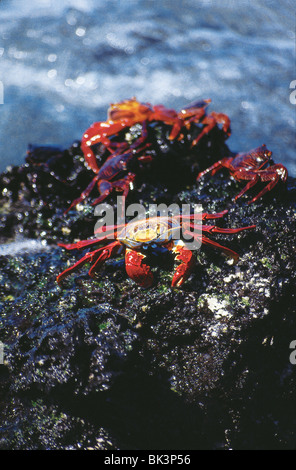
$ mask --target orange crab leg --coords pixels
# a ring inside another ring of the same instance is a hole
[[[173,127],[169,136],[169,140],[174,140],[179,134],[183,126],[190,127],[191,122],[197,122],[201,120],[205,114],[205,108],[212,100],[202,100],[204,101],[195,102],[189,105],[174,116],[171,123]]]
[[[227,136],[228,138],[231,134],[231,129],[230,127],[231,123],[230,119],[226,114],[222,113],[218,113],[214,111],[212,113],[211,111],[211,116],[215,119],[216,123],[222,124],[222,128],[225,133]]]
[[[192,122],[197,122],[201,120],[205,114],[206,107],[211,103],[211,99],[207,99],[194,102],[193,102],[184,108],[178,113],[178,117],[185,121],[185,125],[189,124]]]
[[[95,173],[99,173],[99,168],[97,164],[96,157],[94,153],[91,148],[91,146],[101,142],[104,145],[108,148],[111,144],[108,136],[114,135],[121,131],[124,128],[128,126],[128,122],[124,121],[119,121],[114,123],[106,121],[107,122],[96,122],[91,125],[85,132],[82,138],[81,143],[81,148],[84,154],[86,163]]]
[[[230,120],[228,116],[222,113],[220,113],[212,112],[212,113],[205,117],[205,118],[202,122],[205,126],[201,132],[197,137],[192,143],[192,147],[196,145],[201,139],[204,135],[209,133],[215,126],[217,123],[221,123],[223,126],[222,125],[223,130],[227,136],[228,138],[231,134],[230,125]]]
[[[126,271],[129,277],[135,281],[136,283],[142,287],[147,288],[151,287],[154,281],[153,275],[149,266],[143,263],[143,260],[146,256],[140,252],[126,248],[125,260],[126,266]]]

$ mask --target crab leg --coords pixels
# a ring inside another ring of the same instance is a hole
[[[229,234],[233,234],[238,233],[245,230],[252,229],[256,228],[256,225],[249,226],[245,227],[233,228],[222,228],[215,226],[211,226],[203,225],[202,227],[202,231],[205,232],[210,233]],[[197,228],[193,226],[195,225],[191,225],[191,228]]]
[[[254,173],[252,174],[251,175],[249,171],[244,170],[243,172],[241,171],[236,172],[234,175],[235,178],[239,180],[242,175],[242,174],[250,177],[251,179],[247,184],[240,192],[240,193],[236,195],[234,199],[235,201],[245,194],[248,190],[254,186],[260,181],[260,177],[259,174]],[[255,200],[258,198],[257,197],[253,199]],[[244,179],[246,178],[241,178]]]
[[[127,125],[125,121],[112,123],[107,121],[108,122],[97,122],[93,123],[90,127],[84,134],[82,138],[81,144],[81,148],[84,154],[87,165],[96,173],[99,171],[97,164],[95,155],[90,146],[100,142],[108,149],[111,143],[108,136],[114,135],[121,131]]]
[[[226,210],[223,211],[219,213],[215,213],[211,214],[205,213],[202,215],[202,220],[209,220],[221,218],[225,216],[228,212],[227,208]]]
[[[235,197],[235,201],[240,197],[258,182],[261,180],[263,182],[269,182],[258,194],[247,204],[250,204],[256,201],[261,197],[274,188],[278,183],[281,179],[285,182],[287,179],[287,170],[284,166],[280,164],[276,164],[266,169],[257,171],[243,170],[245,169],[239,170],[232,175],[239,180],[243,180],[250,179],[250,180],[243,190]]]
[[[67,244],[59,243],[58,246],[64,248],[69,251],[74,250],[81,250],[95,245],[101,243],[101,242],[111,238],[116,238],[116,233],[114,232],[110,232],[110,236],[106,235],[99,238],[94,239],[90,240],[83,240],[73,244]]]
[[[135,177],[135,174],[131,173],[130,173],[125,177],[116,181],[112,182],[105,180],[101,180],[99,183],[98,187],[100,194],[100,196],[93,201],[91,205],[94,206],[104,201],[107,197],[114,189],[123,193],[123,197],[127,197],[130,188],[130,184],[134,181]]]
[[[225,253],[227,255],[233,258],[235,263],[238,261],[239,257],[239,255],[235,252],[232,250],[228,248],[223,246],[216,242],[211,240],[208,238],[204,236],[202,236],[202,242],[203,244],[213,246],[213,247],[218,249]]]
[[[235,228],[221,228],[214,226],[209,226],[203,225],[201,228],[200,233],[189,231],[184,231],[185,235],[190,235],[198,241],[201,241],[203,244],[212,246],[220,250],[226,254],[231,257],[237,262],[239,258],[238,254],[232,250],[228,248],[223,246],[216,242],[204,236],[202,232],[210,233],[231,234],[238,233],[244,230],[252,229],[256,227],[255,225],[245,227]],[[190,228],[196,228],[192,223]]]
[[[201,123],[205,125],[205,126],[201,132],[197,137],[192,143],[192,147],[196,145],[204,135],[209,133],[215,126],[218,122],[223,124],[223,130],[229,138],[230,134],[231,136],[230,125],[230,119],[225,114],[213,112],[205,118],[203,122]]]
[[[129,151],[130,151],[137,148],[147,140],[148,135],[147,124],[146,120],[145,119],[142,123],[142,125],[141,136],[129,147]],[[150,146],[152,144],[147,144],[147,146]],[[146,148],[146,145],[143,147]]]
[[[153,283],[154,279],[153,275],[149,266],[143,263],[143,259],[145,258],[145,255],[141,253],[131,249],[127,248],[126,250],[125,259],[126,267],[126,271],[129,277],[135,281],[139,286],[146,288],[150,287]]]
[[[185,234],[191,234],[192,237],[203,244],[208,245],[209,245],[220,250],[226,254],[231,257],[237,262],[239,258],[238,254],[232,250],[228,248],[223,246],[216,242],[211,240],[200,233],[201,234],[199,234],[192,232],[185,232]]]
[[[71,274],[76,271],[85,264],[93,262],[95,258],[95,256],[100,254],[103,248],[99,248],[99,249],[92,252],[88,252],[86,255],[73,265],[67,269],[62,272],[57,278],[57,279],[58,284],[60,284],[63,279],[67,277]]]
[[[120,242],[116,241],[103,248],[101,253],[90,269],[89,272],[89,276],[93,278],[95,274],[101,267],[104,262],[111,257],[115,256],[120,253],[123,249],[123,248]]]
[[[100,239],[103,240],[105,238],[103,234],[107,233],[106,237],[109,238],[110,238],[111,234],[114,234],[114,238],[118,237],[117,236],[118,230],[119,230],[125,227],[127,225],[124,223],[122,224],[115,225],[109,226],[103,226],[95,230],[95,234],[97,235],[97,234],[101,235],[102,238]]]
[[[72,202],[68,209],[64,212],[64,216],[65,215],[75,206],[81,202],[88,197],[94,188],[99,179],[99,175],[97,174],[93,179],[86,189],[82,192],[80,196]]]
[[[261,177],[261,181],[265,182],[266,181],[270,181],[261,192],[251,200],[248,204],[252,204],[251,203],[256,201],[265,194],[269,191],[270,191],[277,185],[281,178],[284,182],[287,180],[287,176],[288,176],[286,168],[284,167],[280,164],[272,166],[273,171],[277,166],[281,172],[281,168],[285,172],[283,178],[280,173],[276,172],[270,178],[270,174],[269,173],[267,177],[262,170]],[[267,172],[269,170],[263,170]]]
[[[186,214],[177,216],[173,216],[173,218],[178,218],[183,221],[185,220],[189,220],[191,221],[195,219],[196,218],[199,220],[208,220],[221,218],[225,216],[228,212],[227,208],[226,210],[223,211],[219,213],[215,213],[211,214],[207,213],[200,213],[202,212],[195,214]]]
[[[78,250],[86,248],[102,242],[108,239],[115,239],[117,236],[117,230],[125,226],[125,224],[120,224],[122,225],[114,226],[103,226],[96,230],[95,234],[99,236],[95,239],[88,240],[84,240],[71,244],[66,244],[60,243],[57,245],[68,250],[73,250],[77,249]]]
[[[184,125],[184,123],[183,119],[177,118],[173,126],[169,136],[169,140],[174,140],[179,134],[181,130]]]
[[[93,278],[95,271],[99,269],[104,261],[114,255],[118,253],[120,248],[123,246],[117,241],[116,241],[105,247],[102,247],[92,252],[89,252],[75,264],[64,271],[56,278],[59,285],[63,279],[67,277],[74,272],[87,263],[94,264],[90,270],[89,275]]]
[[[185,108],[180,111],[175,118],[175,121],[172,128],[169,138],[170,140],[174,140],[179,134],[181,130],[184,125],[189,128],[192,121],[198,123],[205,114],[205,108],[212,100],[204,100],[196,102],[190,104]]]
[[[109,139],[105,141],[102,134],[95,135],[88,141],[88,133],[84,134],[81,146],[85,156],[85,160],[87,164],[96,174],[88,186],[81,194],[78,198],[73,201],[68,209],[64,213],[65,215],[75,206],[80,203],[89,196],[97,183],[101,196],[94,201],[92,205],[100,204],[110,193],[114,188],[124,192],[125,197],[128,193],[129,189],[129,184],[134,180],[135,175],[130,173],[124,178],[113,183],[109,181],[119,172],[126,169],[126,165],[127,161],[134,157],[134,152],[140,152],[152,145],[146,142],[148,134],[146,120],[142,124],[142,129],[141,136],[129,147],[128,151],[122,152],[127,145],[126,143],[118,144],[117,151],[114,152],[108,147]],[[106,146],[111,153],[101,168],[97,167],[96,158],[90,146],[96,143],[99,141]],[[105,123],[96,123],[89,129],[101,127]],[[126,125],[120,124],[120,128],[126,127]],[[147,158],[147,160],[151,160],[151,157]]]
[[[203,221],[222,218],[223,217],[228,213],[228,210],[225,210],[219,213],[210,214],[206,213],[188,214],[172,217],[176,220],[181,223],[182,223],[184,230],[191,228],[193,228],[195,231],[199,229],[202,230],[203,227],[205,227],[202,223]]]
[[[205,170],[199,173],[196,179],[199,180],[205,175],[210,172],[212,176],[215,174],[220,170],[225,167],[225,163],[226,165],[228,161],[231,162],[232,160],[232,158],[231,158],[226,157],[219,161],[218,161],[209,167]]]

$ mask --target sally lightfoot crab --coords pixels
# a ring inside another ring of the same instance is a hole
[[[235,179],[239,181],[248,181],[247,185],[242,190],[235,198],[236,200],[246,193],[251,188],[260,181],[269,183],[248,203],[253,203],[269,191],[270,191],[281,181],[286,182],[288,175],[287,169],[281,164],[274,164],[271,158],[272,152],[268,150],[265,144],[246,153],[240,153],[232,157],[223,158],[198,175],[197,180],[198,180],[208,173],[213,175],[222,168],[227,168]]]
[[[235,228],[221,228],[214,225],[206,225],[202,223],[208,220],[221,218],[226,214],[227,210],[220,213],[212,214],[203,213],[196,221],[196,215],[165,216],[153,217],[116,226],[103,227],[96,232],[98,239],[86,240],[71,244],[58,244],[68,250],[80,250],[98,245],[104,242],[105,246],[88,252],[76,263],[61,273],[57,278],[58,283],[87,263],[92,264],[88,274],[93,278],[106,260],[112,257],[125,253],[125,263],[127,275],[140,286],[146,288],[152,286],[154,279],[151,269],[144,261],[146,257],[144,253],[147,248],[161,246],[173,253],[177,264],[172,281],[171,287],[180,287],[187,279],[191,273],[194,266],[194,257],[193,252],[180,237],[181,229],[183,237],[191,237],[196,242],[214,247],[220,250],[237,261],[239,256],[236,252],[208,238],[207,234],[233,234],[256,227],[254,226]],[[107,244],[111,237],[114,241]]]
[[[190,145],[195,147],[203,137],[211,132],[217,125],[221,125],[223,134],[225,139],[230,136],[230,119],[225,114],[214,112],[206,115],[206,108],[211,100],[204,100],[195,102],[177,112],[162,105],[153,106],[149,103],[141,103],[133,98],[117,103],[111,104],[106,121],[96,122],[89,127],[82,136],[81,145],[87,167],[93,171],[95,175],[89,185],[78,198],[74,200],[66,212],[87,198],[97,185],[100,195],[91,205],[100,203],[114,190],[121,191],[125,195],[129,192],[130,184],[135,178],[136,174],[128,171],[128,167],[133,161],[143,163],[152,161],[153,157],[144,151],[152,145],[148,140],[148,123],[159,121],[171,127],[168,140],[181,140],[184,136],[184,131],[189,129],[193,123],[200,125],[200,132]],[[141,135],[131,144],[125,141],[115,142],[111,139],[122,131],[138,123],[142,125]],[[110,154],[102,165],[98,165],[94,149],[97,144],[103,145]]]
[[[185,127],[189,128],[192,123],[202,123],[203,127],[202,131],[192,143],[194,147],[204,135],[209,133],[218,123],[222,125],[226,137],[230,136],[230,119],[225,114],[213,112],[206,116],[206,108],[211,101],[210,99],[203,100],[195,102],[185,107],[179,113],[162,105],[157,105],[153,106],[149,103],[144,103],[138,102],[134,97],[118,103],[111,104],[107,114],[107,121],[96,122],[89,127],[85,132],[82,138],[81,145],[87,164],[96,174],[99,170],[92,147],[96,144],[101,143],[112,153],[119,150],[121,153],[129,147],[127,142],[116,143],[111,141],[110,137],[119,133],[120,131],[137,123],[146,123],[154,121],[160,121],[168,125],[172,126],[169,136],[170,141],[182,137],[181,130]],[[145,140],[147,134],[140,136],[141,141]]]

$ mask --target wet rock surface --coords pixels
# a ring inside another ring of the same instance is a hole
[[[204,179],[197,185],[193,176],[212,162],[214,150],[210,146],[200,150],[199,159],[187,164],[188,149],[183,153],[184,173],[170,162],[178,160],[180,149],[169,149],[164,160],[139,176],[135,191],[130,193],[128,202],[201,203],[205,212],[213,213],[228,209],[228,214],[216,224],[222,227],[237,227],[256,224],[256,229],[229,236],[215,235],[214,239],[240,253],[238,264],[232,265],[220,252],[204,247],[196,253],[197,265],[189,280],[178,290],[170,288],[173,262],[160,256],[153,266],[156,282],[150,290],[143,290],[127,277],[121,257],[107,261],[96,279],[89,279],[85,266],[59,288],[55,277],[81,255],[65,252],[57,246],[58,242],[69,243],[92,236],[95,222],[93,206],[86,204],[64,216],[64,211],[91,179],[92,173],[85,169],[78,142],[68,149],[39,150],[38,163],[30,161],[21,166],[10,168],[0,176],[1,206],[0,229],[0,339],[4,345],[4,364],[0,366],[0,449],[295,449],[296,412],[295,367],[289,361],[291,341],[296,339],[295,293],[296,241],[295,229],[296,181],[290,177],[286,188],[280,187],[255,204],[248,205],[251,195],[234,204],[233,199],[242,185],[230,179],[226,171]],[[165,177],[168,160],[171,176],[180,184],[168,187]],[[229,149],[220,142],[220,153]],[[107,201],[116,205],[116,194]]]

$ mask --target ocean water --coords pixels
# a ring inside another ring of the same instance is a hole
[[[210,109],[228,114],[232,122],[232,135],[227,144],[234,151],[246,151],[264,143],[273,151],[275,161],[286,165],[291,175],[296,176],[295,142],[296,130],[296,106],[290,103],[290,82],[296,79],[295,56],[295,27],[296,9],[294,0],[163,0],[1,0],[0,7],[0,97],[3,91],[3,102],[0,106],[0,172],[9,164],[19,164],[23,162],[28,143],[68,146],[76,139],[80,139],[84,131],[92,122],[105,119],[109,103],[135,96],[140,100],[180,109],[191,101],[206,98],[212,98]]]
[[[40,253],[44,251],[49,250],[49,246],[43,242],[38,240],[24,239],[20,238],[12,242],[3,244],[0,244],[0,256],[16,256],[20,254],[27,253]]]

